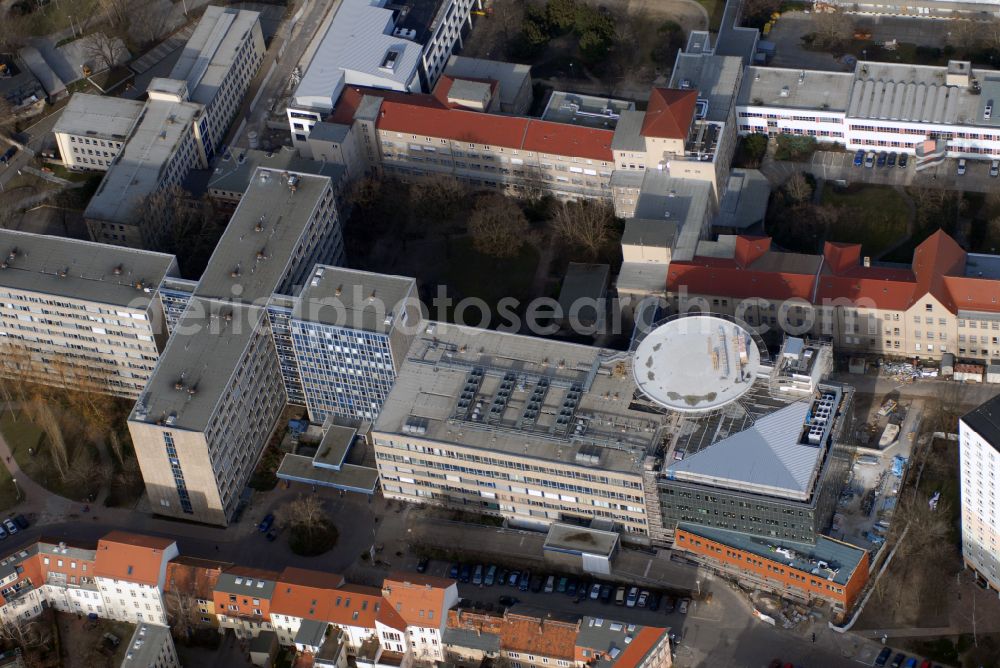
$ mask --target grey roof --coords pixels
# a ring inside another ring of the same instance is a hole
[[[300,242],[314,213],[330,188],[330,178],[299,173],[286,177],[282,171],[258,168],[212,255],[195,292],[195,296],[220,299],[238,298],[247,303],[262,303],[282,287],[295,260],[295,249]],[[297,180],[293,188],[289,181],[294,176]]]
[[[558,301],[563,310],[564,314],[569,315],[574,303],[581,299],[599,299],[604,297],[609,283],[610,267],[606,264],[592,264],[571,262],[568,266],[559,295]]]
[[[447,647],[453,646],[476,650],[489,653],[499,653],[501,648],[501,640],[499,635],[491,633],[485,633],[470,629],[447,627],[442,633],[442,644]]]
[[[652,246],[662,248],[672,248],[676,240],[678,224],[676,220],[630,218],[626,220],[623,236],[621,241],[622,245]]]
[[[645,457],[659,440],[662,416],[631,405],[636,385],[629,374],[610,372],[624,356],[620,352],[540,338],[432,322],[413,343],[373,427],[373,435],[416,434],[422,440],[438,441],[473,450],[490,451],[557,462],[569,467],[597,467],[604,470],[638,475]],[[500,416],[490,424],[472,418],[473,404],[480,399],[488,413],[507,373],[513,374],[523,386],[506,404],[496,404]],[[581,389],[574,417],[587,421],[586,435],[575,437],[571,423],[557,420],[576,383]],[[528,422],[522,419],[531,394],[542,377],[549,383],[547,391],[541,393],[541,407]],[[471,368],[481,367],[484,375],[468,407],[461,404]]]
[[[147,622],[142,622],[136,626],[125,653],[125,658],[121,664],[122,668],[145,668],[158,665],[157,659],[166,643],[173,647],[173,641],[169,627]]]
[[[379,333],[387,333],[403,321],[406,302],[417,299],[416,282],[413,278],[317,264],[313,269],[311,276],[301,291],[293,312],[293,318],[334,326]]]
[[[76,93],[71,98],[53,128],[54,133],[64,133],[74,135],[87,135],[124,141],[134,126],[142,111],[144,103],[134,100],[81,93]]]
[[[765,106],[838,112],[846,112],[854,81],[854,73],[819,71],[772,67],[748,67],[744,76],[737,102],[742,106]]]
[[[378,480],[378,471],[374,468],[350,464],[344,464],[337,469],[316,465],[314,458],[298,455],[286,454],[282,460],[276,475],[279,479],[300,482],[365,493],[372,493]]]
[[[331,625],[327,622],[308,618],[302,619],[298,631],[295,636],[294,641],[295,645],[304,645],[310,647],[320,647],[323,643],[326,631]]]
[[[614,129],[621,114],[635,110],[635,105],[632,101],[572,92],[553,91],[541,116],[542,120],[602,129]]]
[[[804,431],[813,417],[814,403],[811,399],[792,403],[757,419],[752,425],[666,467],[667,478],[694,482],[800,500],[809,499],[827,448],[825,441],[815,445],[805,442]],[[825,425],[827,435],[832,425],[832,420]],[[839,405],[839,391],[835,391]]]
[[[0,95],[16,108],[25,103],[29,104],[46,98],[46,93],[37,79],[23,64],[19,64],[15,59],[5,54],[0,54],[0,64],[5,65],[7,69],[7,76],[0,78]]]
[[[659,294],[666,291],[667,264],[663,264],[644,262],[624,262],[621,267],[616,282],[616,288],[619,293]]]
[[[678,226],[678,234],[672,259],[690,261],[696,250],[698,241],[703,235],[706,218],[712,199],[712,184],[707,181],[671,177],[666,172],[658,170],[646,170],[634,214],[635,218],[674,221]]]
[[[228,152],[217,161],[207,184],[207,188],[223,191],[245,193],[257,168],[262,167],[277,171],[287,171],[299,173],[326,176],[336,183],[340,181],[346,168],[340,163],[315,161],[301,157],[292,147],[282,147],[276,151],[268,152],[252,149],[240,149],[235,153]],[[324,123],[319,123],[316,127],[331,125]],[[310,137],[316,135],[314,129]]]
[[[330,111],[343,85],[364,85],[395,90],[412,90],[419,87],[417,72],[422,52],[422,45],[392,34],[395,23],[392,9],[382,7],[369,0],[343,0],[320,40],[313,56],[294,94],[294,105]],[[390,51],[397,53],[393,67],[381,67]]]
[[[347,454],[354,442],[357,432],[356,428],[332,424],[327,429],[320,442],[316,453],[313,459],[315,465],[338,470],[342,467]]]
[[[706,54],[702,53],[686,53],[679,56],[675,64],[670,84],[670,88],[697,89],[699,98],[707,101],[708,105],[705,119],[717,122],[726,122],[734,100],[737,95],[737,88],[743,69],[742,60],[738,57]]]
[[[169,78],[186,81],[191,100],[207,105],[212,101],[233,64],[248,32],[259,22],[259,12],[220,7],[209,5],[205,10],[197,26],[185,46],[171,73]]]
[[[249,647],[249,653],[255,653],[268,654],[277,647],[278,638],[276,632],[268,630],[263,630],[250,640]]]
[[[345,124],[322,122],[317,122],[311,129],[309,135],[309,140],[325,141],[335,143],[342,143],[346,138],[350,131],[350,126]]]
[[[454,77],[466,77],[486,79],[490,79],[500,82],[500,97],[501,105],[508,106],[515,106],[517,94],[526,83],[530,86],[531,69],[529,65],[452,55],[449,59],[443,74]]]
[[[45,90],[49,98],[58,97],[66,91],[65,84],[51,66],[47,63],[39,50],[33,46],[24,46],[18,53],[22,61],[36,78]]]
[[[615,532],[598,530],[580,526],[554,523],[549,526],[543,549],[576,554],[595,554],[604,557],[610,557],[619,543],[619,534]]]
[[[614,665],[621,653],[625,651],[636,637],[645,627],[631,623],[596,617],[584,616],[580,621],[576,644],[579,647],[601,652],[601,656],[589,663],[595,668],[609,668]],[[629,665],[639,665],[644,657],[637,657]],[[669,633],[668,629],[658,629],[664,634]]]
[[[700,536],[792,567],[798,570],[811,573],[840,585],[846,585],[852,573],[857,569],[866,552],[862,548],[821,535],[817,535],[816,544],[807,546],[773,539],[762,539],[740,532],[708,527],[682,522],[677,527]],[[820,568],[819,561],[826,562],[829,568]],[[788,550],[785,554],[777,552],[776,549]]]
[[[175,328],[143,393],[132,412],[130,419],[157,423],[161,420],[173,428],[200,431],[205,430],[217,404],[225,391],[256,330],[262,326],[265,313],[263,308],[235,303],[195,298],[191,301]],[[184,387],[177,389],[177,382],[182,382]],[[194,394],[189,393],[188,388],[196,390]]]
[[[0,270],[0,286],[8,288],[117,306],[144,309],[165,277],[177,275],[178,269],[173,255],[133,249],[86,241],[0,229],[0,252],[7,267]]]
[[[714,226],[742,229],[763,221],[765,215],[770,194],[770,184],[761,172],[755,169],[733,169],[730,173],[724,195],[720,204],[720,211],[714,222]]]
[[[743,3],[742,0],[727,0],[716,41],[715,53],[719,55],[741,57],[745,65],[750,64],[754,55],[759,37],[759,31],[754,28],[748,28],[737,25]]]
[[[86,209],[84,218],[130,225],[142,225],[137,213],[144,197],[155,191],[162,182],[163,172],[172,157],[202,111],[202,106],[194,103],[151,100],[147,102],[138,125],[116,161],[112,164]]]
[[[621,151],[645,151],[645,139],[640,133],[645,116],[645,112],[631,110],[622,113],[618,120],[612,140],[612,150]]]
[[[961,422],[974,431],[996,449],[1000,452],[1000,393],[998,395],[971,411],[961,418]]]
[[[264,599],[270,599],[277,583],[273,580],[253,576],[241,575],[233,573],[224,572],[219,575],[214,590],[227,594]]]

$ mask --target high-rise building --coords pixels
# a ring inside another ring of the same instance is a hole
[[[157,295],[161,285],[179,272],[174,256],[83,241],[0,229],[0,342],[0,374],[35,382],[67,386],[136,398],[148,381],[167,338],[162,307]]]
[[[961,510],[962,524],[962,551],[965,564],[987,582],[992,589],[1000,591],[1000,501],[997,496],[1000,473],[1000,396],[996,396],[963,417],[959,421]]]

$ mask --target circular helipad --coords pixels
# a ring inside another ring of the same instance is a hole
[[[751,388],[761,361],[760,349],[748,330],[740,325],[720,317],[707,315],[693,315],[670,320],[650,331],[637,347],[633,359],[633,374],[638,387],[651,400],[669,409],[685,412],[699,412],[715,409],[737,399]]]

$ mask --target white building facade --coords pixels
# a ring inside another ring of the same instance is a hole
[[[962,531],[962,549],[965,566],[971,569],[994,590],[1000,592],[1000,500],[997,496],[1000,484],[1000,397],[995,397],[962,418],[959,423],[960,445],[960,475]]]

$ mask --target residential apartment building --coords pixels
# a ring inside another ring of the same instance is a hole
[[[149,496],[157,513],[225,526],[234,510],[240,494],[287,401],[279,358],[273,341],[265,306],[274,292],[289,292],[305,281],[315,263],[335,263],[343,261],[343,241],[330,178],[258,169],[228,226],[173,333],[155,371],[128,421]]]
[[[510,523],[540,528],[557,521],[581,522],[596,519],[616,523],[622,531],[640,538],[649,534],[642,464],[663,439],[663,415],[633,406],[634,383],[628,373],[627,354],[554,341],[430,322],[414,342],[371,432],[384,495],[388,498],[462,508],[506,518]]]
[[[456,46],[461,46],[462,33],[472,27],[471,14],[473,8],[482,9],[480,0],[439,0],[417,11],[400,11],[381,0],[345,0],[329,20],[323,36],[316,43],[310,63],[302,73],[300,81],[287,108],[288,119],[295,148],[309,158],[307,141],[315,125],[329,115],[346,86],[360,86],[393,91],[416,92],[432,90]]]
[[[851,74],[762,67],[748,67],[736,106],[740,132],[811,136],[843,145],[848,149],[887,150],[915,155],[918,170],[923,164],[934,164],[944,157],[992,159],[1000,155],[1000,118],[991,114],[991,100],[1000,99],[1000,74],[992,70],[975,70],[968,61],[950,61],[946,67],[859,61]]]
[[[201,134],[205,155],[210,160],[223,141],[226,132],[242,103],[251,81],[260,67],[266,49],[261,29],[259,12],[208,5],[168,78],[185,82],[189,101],[203,105],[206,122]]]
[[[160,284],[179,273],[174,256],[83,241],[0,229],[0,252],[4,258],[0,272],[0,333],[3,349],[0,374],[33,382],[81,388],[136,398],[148,381],[166,341],[163,310],[157,295]]]
[[[959,424],[961,514],[962,520],[962,552],[966,567],[971,569],[994,590],[1000,591],[1000,504],[996,497],[997,479],[1000,474],[1000,396],[993,398],[961,418]]]
[[[163,625],[167,622],[166,609],[163,597],[166,580],[167,563],[179,554],[176,544],[173,540],[118,531],[113,531],[98,541],[93,571],[95,583],[103,601],[106,616],[136,624],[147,622]]]
[[[447,611],[457,605],[459,600],[457,585],[454,580],[440,578],[414,573],[392,572],[382,583],[382,594],[387,608],[406,624],[402,640],[404,653],[413,656],[418,662],[441,661],[445,658],[441,634],[447,625]],[[399,628],[376,617],[376,628],[383,639],[387,641],[391,639],[398,643],[395,632]]]
[[[144,668],[180,668],[181,666],[172,637],[170,628],[161,624],[139,623],[128,642],[124,660],[122,665],[126,668],[133,666],[140,666]]]
[[[63,110],[52,130],[64,165],[71,170],[106,171],[121,152],[142,113],[144,104],[139,101],[79,93],[73,96]]]
[[[182,629],[203,626],[218,627],[217,611],[214,602],[213,594],[217,582],[223,571],[233,567],[232,563],[201,559],[180,555],[169,562],[167,569],[164,596],[169,626]]]
[[[235,566],[220,575],[216,583],[213,596],[220,633],[231,629],[237,638],[256,638],[260,632],[272,630],[271,621],[271,600],[276,589],[279,572]]]
[[[1000,261],[996,256],[968,253],[943,231],[936,232],[916,248],[910,269],[872,265],[868,258],[862,258],[860,244],[826,243],[823,256],[772,251],[768,237],[720,236],[717,242],[700,242],[693,260],[671,262],[667,275],[667,297],[672,307],[684,312],[692,310],[713,311],[733,315],[762,331],[831,339],[837,350],[936,359],[947,353],[974,359],[989,359],[1000,355]]]
[[[375,621],[384,602],[380,588],[346,583],[342,576],[288,567],[282,573],[271,604],[271,622],[281,645],[294,645],[303,625],[318,624],[325,628],[332,625],[343,632],[342,642],[354,653],[368,640],[374,637]]]

